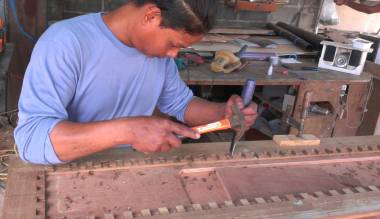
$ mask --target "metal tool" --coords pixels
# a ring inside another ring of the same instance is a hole
[[[239,120],[240,125],[237,129],[237,131],[234,131],[229,151],[231,155],[234,155],[234,152],[237,144],[240,140],[241,138],[249,127],[245,127],[245,121],[244,116],[237,105],[235,103],[232,108],[234,116],[238,117],[238,122]],[[246,107],[251,103],[253,95],[256,86],[256,82],[257,81],[248,79],[245,84],[241,95],[245,107]]]
[[[316,104],[312,104],[310,107],[310,112],[313,113],[320,115],[325,115],[325,116],[330,114],[332,112],[329,109],[325,108],[324,108]]]
[[[290,125],[292,127],[298,129],[298,133],[297,136],[299,137],[303,134],[304,128],[304,122],[309,112],[310,104],[312,96],[312,92],[311,91],[307,91],[304,96],[302,107],[302,110],[300,118],[300,122],[297,121],[291,117],[291,108],[289,105],[282,119],[282,124],[286,126]]]

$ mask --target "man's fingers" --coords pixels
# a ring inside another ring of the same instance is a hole
[[[171,148],[179,148],[181,144],[181,140],[174,135],[175,134],[170,134],[167,139],[168,142]]]
[[[246,126],[250,126],[253,125],[256,119],[256,116],[251,116],[253,117],[245,117],[245,122]]]
[[[244,108],[244,104],[243,100],[240,96],[234,95],[232,96],[231,97],[232,102],[233,104],[231,105],[236,105],[240,108],[238,109],[242,109]]]
[[[243,115],[248,116],[252,116],[257,114],[257,111],[253,110],[255,109],[248,108],[246,108],[241,111]]]
[[[190,138],[194,139],[198,139],[200,138],[200,134],[188,127],[181,124],[175,123],[173,122],[172,126],[171,127],[172,130],[171,131],[178,135],[179,135]]]
[[[158,152],[169,152],[171,149],[172,148],[168,145],[161,145],[160,147],[160,151]]]
[[[243,101],[241,97],[237,95],[232,95],[229,99],[227,103],[228,108],[229,107],[232,107],[234,105],[238,105],[239,107],[240,108],[244,106],[244,105]]]

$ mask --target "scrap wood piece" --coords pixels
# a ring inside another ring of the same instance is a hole
[[[295,146],[316,146],[320,145],[320,139],[313,135],[309,134],[304,134],[299,137],[294,135],[276,135],[273,137],[273,141],[280,146],[288,147]]]

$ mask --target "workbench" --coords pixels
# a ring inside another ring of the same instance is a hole
[[[321,69],[317,72],[307,72],[297,71],[296,73],[289,71],[288,75],[282,74],[284,67],[274,67],[273,75],[269,76],[267,74],[269,66],[269,62],[254,62],[245,67],[241,70],[230,74],[214,73],[209,70],[209,64],[205,64],[197,66],[190,66],[186,69],[180,72],[182,78],[188,85],[211,86],[223,85],[226,86],[243,85],[247,79],[252,79],[256,80],[257,84],[262,86],[291,85],[298,87],[295,106],[292,115],[298,121],[302,110],[302,105],[305,92],[309,91],[313,91],[312,102],[319,103],[325,102],[331,105],[331,109],[333,113],[327,116],[313,115],[308,117],[305,121],[305,133],[312,134],[321,137],[355,136],[363,118],[366,108],[365,106],[367,101],[370,89],[372,78],[370,74],[364,72],[359,76],[328,70]],[[340,93],[343,85],[348,85],[347,103],[342,118],[335,121],[336,115],[340,113],[342,109],[340,102]],[[296,133],[296,130],[290,129],[292,134]],[[306,65],[317,65],[314,63],[306,63]]]
[[[11,159],[6,193],[2,218],[7,219],[42,218],[104,218],[108,219],[121,218],[208,218],[325,218],[347,216],[351,218],[380,216],[380,136],[367,136],[323,139],[320,146],[279,147],[271,141],[241,142],[234,156],[228,154],[229,143],[211,143],[187,144],[166,154],[158,154],[146,155],[127,149],[120,148],[106,151],[79,161],[57,166],[43,166],[26,164],[16,157]]]

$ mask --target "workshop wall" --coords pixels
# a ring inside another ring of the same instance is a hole
[[[380,13],[368,14],[363,13],[353,9],[345,5],[341,5],[343,6],[337,6],[337,11],[339,19],[339,24],[337,25],[331,26],[327,26],[327,28],[332,28],[340,30],[349,31],[353,31],[371,33],[376,33],[380,28]],[[320,25],[322,28],[326,26]],[[354,21],[356,22],[351,22]]]
[[[290,0],[290,4],[281,5],[278,11],[271,13],[244,11],[239,11],[237,12],[232,8],[225,6],[223,0],[221,0],[218,7],[217,26],[222,27],[262,27],[268,22],[273,22],[282,21],[291,24],[296,25],[309,30],[313,29],[315,26],[321,0]],[[49,11],[48,18],[50,22],[52,22],[61,18],[68,18],[91,12],[102,11],[107,11],[116,8],[126,2],[126,0],[94,0],[90,1],[86,0],[50,0],[48,3]]]

